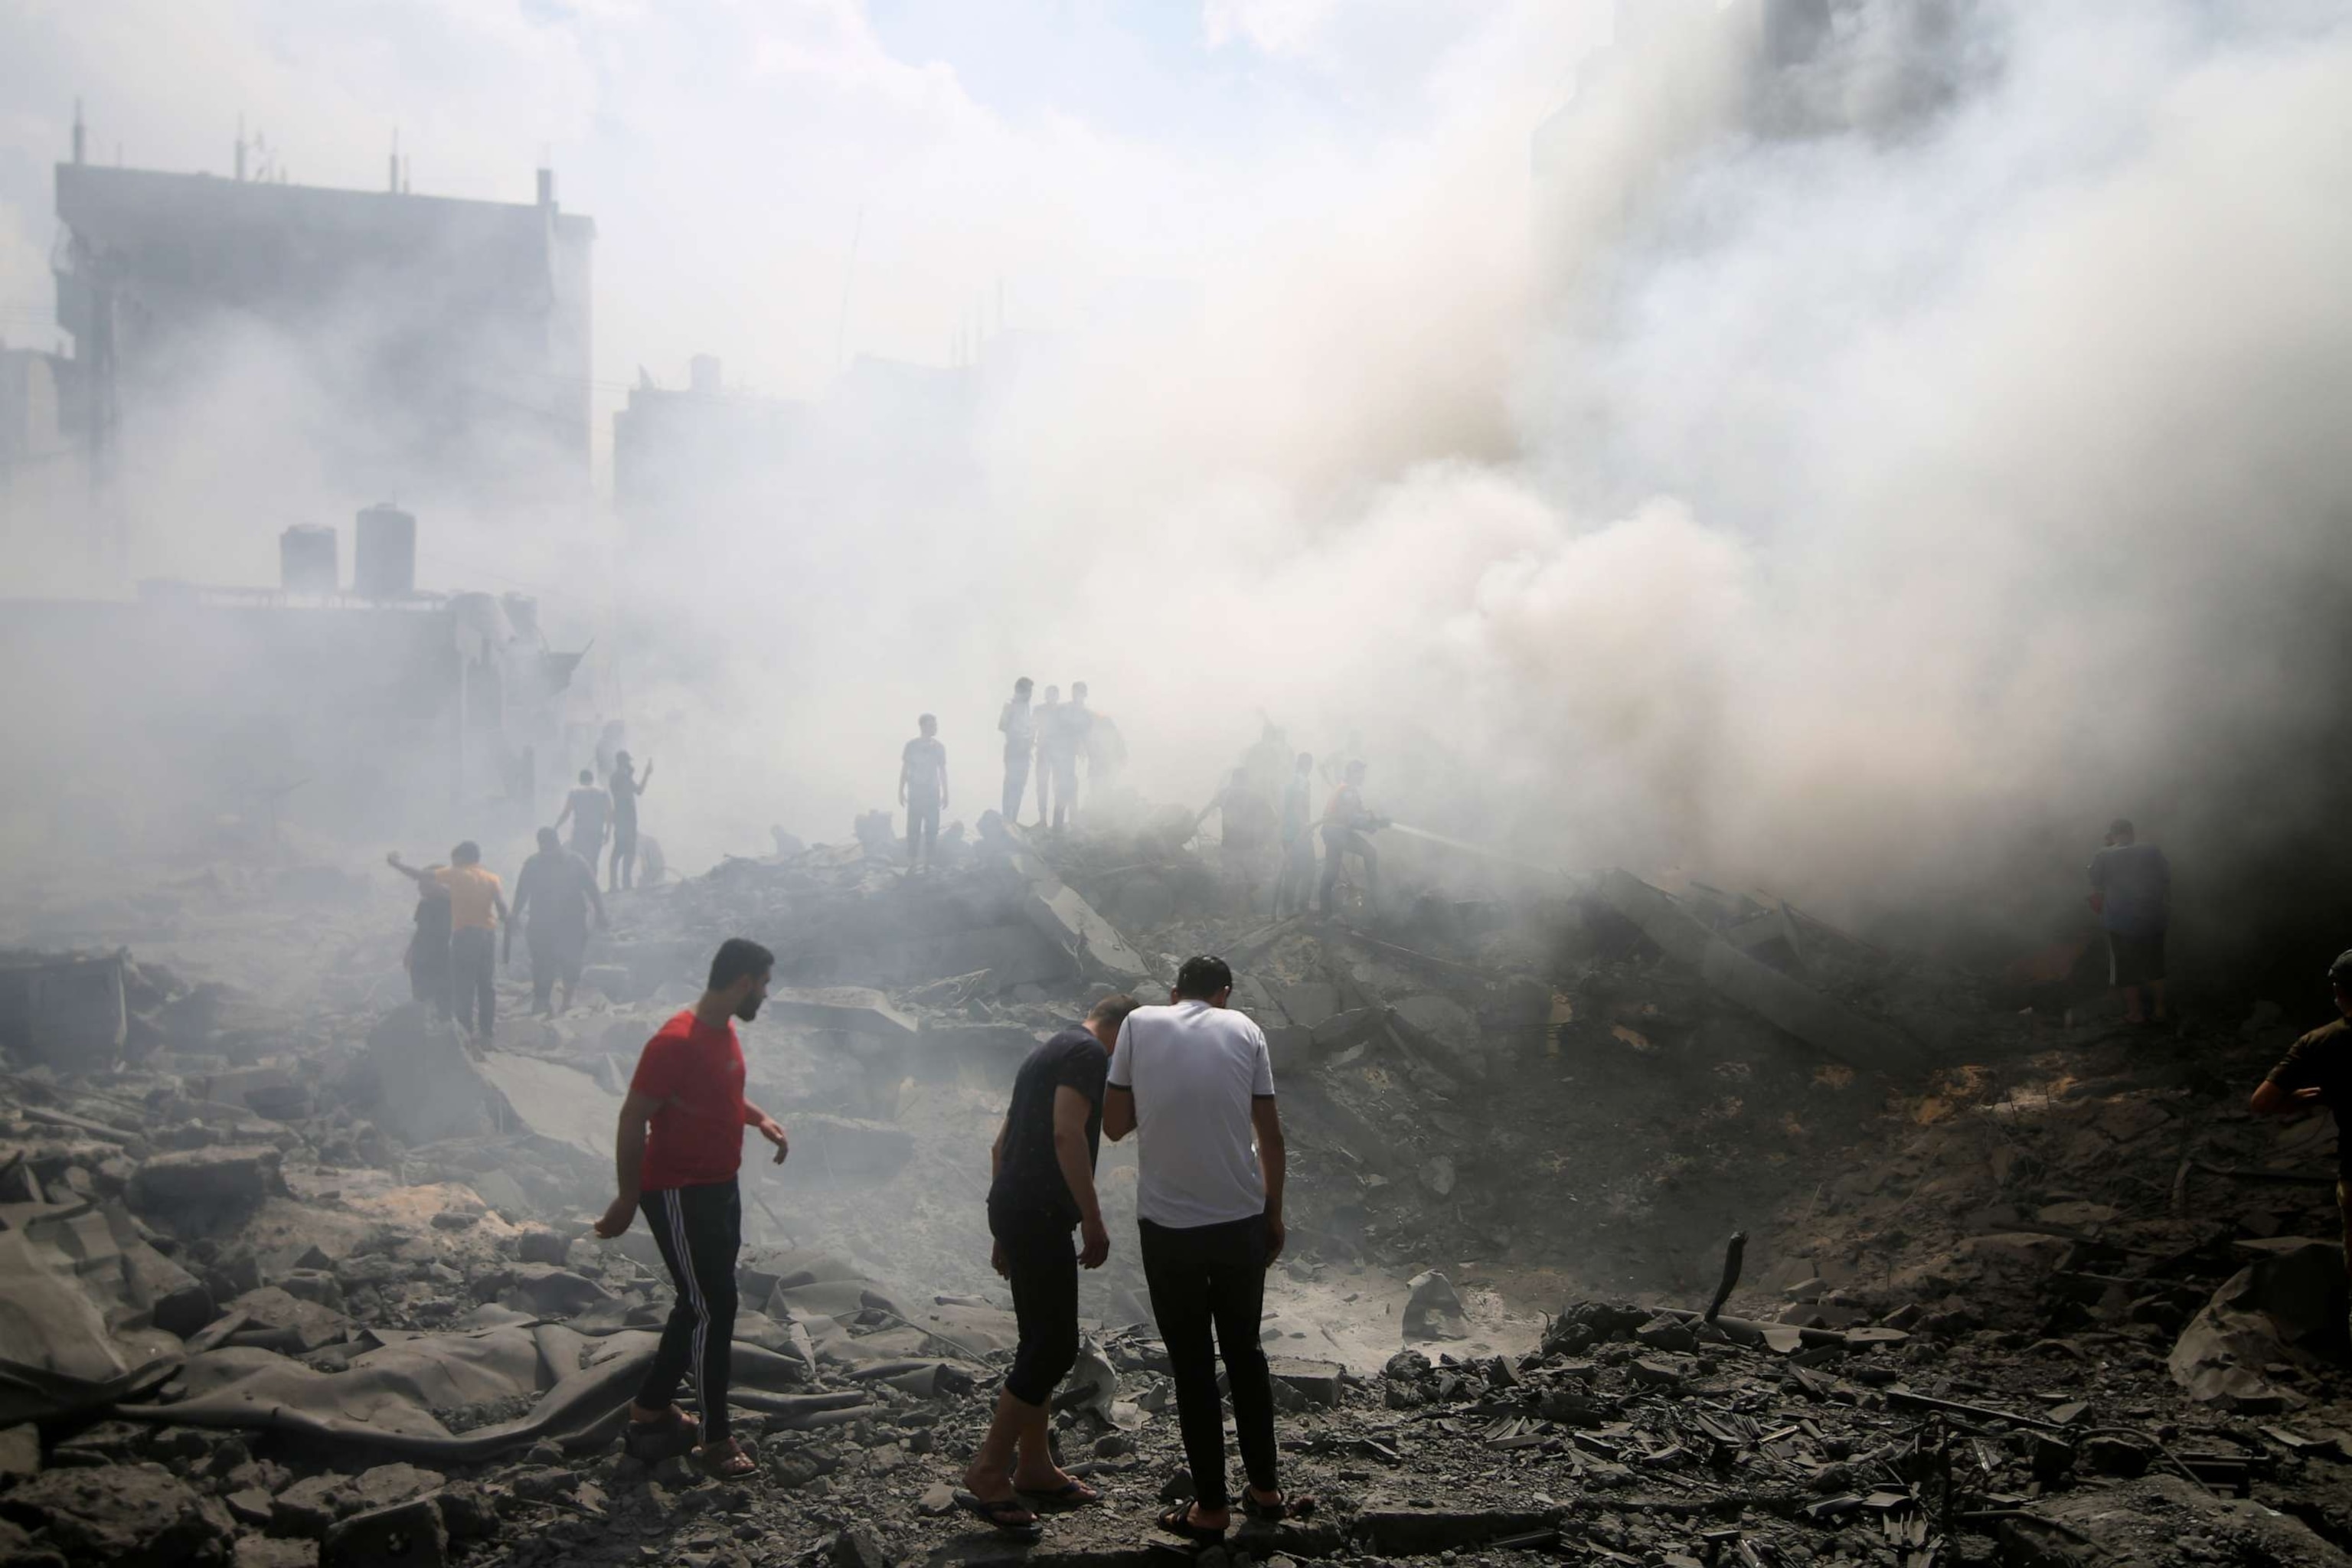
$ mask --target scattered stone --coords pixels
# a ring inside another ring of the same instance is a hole
[[[1465,1310],[1445,1274],[1432,1270],[1415,1276],[1407,1282],[1410,1295],[1403,1317],[1403,1336],[1409,1340],[1458,1340],[1469,1337]]]
[[[840,1531],[834,1538],[829,1555],[831,1568],[893,1568],[880,1536],[870,1525],[859,1524]]]
[[[320,1568],[442,1568],[447,1560],[449,1536],[441,1510],[431,1498],[424,1498],[358,1513],[329,1529],[319,1549]]]
[[[157,1154],[140,1166],[131,1184],[129,1194],[132,1208],[142,1213],[166,1215],[213,1209],[232,1209],[257,1206],[266,1196],[284,1192],[280,1153],[275,1147],[225,1145]]]
[[[177,1564],[215,1560],[226,1555],[235,1527],[226,1510],[217,1500],[202,1496],[159,1464],[142,1464],[50,1469],[0,1496],[0,1517],[36,1533],[72,1562],[104,1563],[114,1568],[174,1568]]]

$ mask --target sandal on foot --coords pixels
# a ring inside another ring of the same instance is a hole
[[[1190,1501],[1179,1503],[1156,1518],[1158,1529],[1185,1540],[1204,1544],[1220,1544],[1225,1539],[1226,1530],[1213,1529],[1192,1523],[1190,1517],[1193,1505]]]
[[[970,1492],[959,1490],[953,1494],[952,1502],[957,1509],[973,1515],[1003,1532],[1034,1537],[1039,1533],[1037,1520],[1032,1510],[1017,1498],[989,1501]]]
[[[651,1420],[639,1420],[632,1414],[624,1431],[624,1450],[642,1458],[646,1451],[654,1451],[654,1461],[688,1452],[699,1441],[699,1423],[673,1405],[665,1414]]]
[[[1099,1505],[1103,1500],[1102,1494],[1081,1480],[1072,1479],[1061,1487],[1049,1489],[1016,1488],[1022,1497],[1033,1502],[1045,1504],[1052,1511],[1067,1511],[1081,1508]]]
[[[1274,1503],[1263,1503],[1245,1489],[1240,1500],[1244,1514],[1254,1521],[1274,1523],[1309,1517],[1315,1510],[1315,1500],[1310,1496],[1296,1496],[1286,1493],[1280,1494]]]
[[[708,1447],[696,1455],[698,1466],[714,1479],[723,1480],[746,1479],[757,1473],[757,1463],[737,1445],[730,1441],[714,1450]]]

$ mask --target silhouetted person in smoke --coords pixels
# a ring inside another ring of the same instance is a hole
[[[605,1240],[623,1236],[642,1210],[676,1288],[676,1298],[651,1364],[631,1405],[628,1450],[656,1463],[647,1447],[690,1442],[697,1426],[673,1401],[682,1379],[693,1375],[700,1414],[698,1461],[707,1472],[721,1479],[742,1479],[757,1472],[754,1461],[731,1439],[728,1400],[741,1234],[739,1175],[746,1129],[756,1131],[775,1147],[774,1163],[782,1164],[789,1152],[785,1129],[745,1097],[746,1064],[732,1022],[754,1020],[766,996],[774,960],[770,951],[743,938],[730,938],[714,955],[705,991],[694,1005],[673,1016],[645,1046],[619,1115],[615,1142],[616,1196],[593,1228]]]
[[[451,902],[448,891],[436,880],[420,883],[413,935],[405,954],[405,965],[410,978],[413,1000],[426,1004],[444,1023],[451,1021],[453,1014],[452,935]],[[426,868],[428,877],[441,868],[437,866]]]
[[[1277,879],[1273,912],[1278,920],[1286,912],[1301,913],[1308,907],[1316,874],[1314,837],[1310,830],[1313,765],[1312,754],[1301,752],[1296,758],[1295,767],[1283,787],[1280,817],[1283,862]]]
[[[1227,877],[1240,885],[1245,909],[1254,909],[1257,879],[1268,858],[1276,827],[1275,813],[1266,797],[1255,786],[1246,768],[1234,768],[1226,784],[1196,817],[1193,830],[1197,833],[1211,814],[1221,816],[1220,857]]]
[[[496,1005],[494,986],[499,924],[509,918],[499,879],[481,866],[479,847],[470,839],[455,846],[447,867],[424,871],[406,867],[396,851],[388,853],[386,864],[422,886],[438,885],[449,898],[452,922],[451,954],[456,1020],[486,1048],[493,1042]]]
[[[1052,723],[1040,728],[1041,765],[1051,777],[1053,791],[1052,826],[1057,829],[1076,823],[1078,801],[1077,763],[1089,743],[1095,717],[1087,705],[1087,685],[1080,682],[1073,684],[1071,699],[1055,708]]]
[[[612,847],[608,889],[615,891],[633,887],[638,840],[638,800],[651,782],[654,765],[649,760],[641,778],[635,774],[630,753],[625,750],[616,752],[609,783],[613,814]]]
[[[568,818],[572,824],[570,848],[593,868],[599,860],[609,828],[612,813],[612,797],[595,784],[593,772],[583,768],[578,773],[578,785],[568,793],[565,806],[552,826],[561,830]]]
[[[2334,1115],[2337,1128],[2338,1172],[2336,1193],[2344,1228],[2347,1277],[2352,1279],[2352,1128],[2347,1125],[2352,1115],[2352,950],[2336,957],[2327,973],[2339,1017],[2299,1037],[2254,1092],[2250,1109],[2261,1114],[2290,1115],[2324,1108]]]
[[[1362,860],[1366,879],[1367,909],[1377,910],[1379,890],[1377,853],[1367,835],[1386,824],[1365,808],[1362,789],[1368,766],[1356,760],[1346,764],[1342,783],[1328,802],[1321,826],[1325,861],[1318,899],[1320,913],[1328,919],[1332,913],[1344,856],[1354,854]]]
[[[519,875],[512,919],[505,937],[509,958],[513,924],[524,923],[531,966],[534,1016],[549,1015],[551,991],[560,980],[562,1009],[567,1011],[581,973],[588,937],[590,910],[600,927],[606,920],[593,863],[563,846],[552,827],[538,831],[539,851],[528,859]]]
[[[1016,679],[1013,696],[1000,713],[999,728],[1004,738],[1004,776],[1001,805],[1002,816],[1007,825],[1017,826],[1035,746],[1035,731],[1031,702],[1033,681],[1025,676]]]
[[[1024,1530],[1034,1523],[1035,1513],[1020,1500],[1024,1492],[1063,1508],[1099,1502],[1100,1494],[1059,1468],[1051,1453],[1046,1416],[1053,1392],[1075,1363],[1079,1346],[1077,1269],[1099,1268],[1110,1250],[1094,1181],[1109,1056],[1125,1019],[1141,1005],[1129,995],[1111,995],[1094,1004],[1083,1025],[1061,1031],[1030,1055],[1016,1075],[1008,1111],[992,1152],[992,1184],[986,1202],[994,1268],[1011,1285],[1019,1331],[1018,1347],[985,1437],[966,1473],[958,1505],[1003,1530]],[[1084,1251],[1073,1253],[1072,1229],[1078,1229]]]
[[[1137,1206],[1139,1247],[1151,1304],[1168,1358],[1195,1497],[1159,1516],[1160,1528],[1198,1543],[1220,1541],[1230,1523],[1223,1417],[1215,1375],[1220,1353],[1226,1372],[1236,1436],[1248,1483],[1241,1502],[1253,1520],[1276,1521],[1309,1512],[1312,1500],[1286,1498],[1279,1487],[1271,1379],[1261,1339],[1265,1270],[1283,1250],[1286,1152],[1265,1037],[1254,1022],[1228,1008],[1234,976],[1223,959],[1202,955],[1182,963],[1168,1006],[1142,1007],[1129,1016],[1118,1035],[1108,1081],[1102,1131],[1115,1141],[1139,1132]]]
[[[2126,1023],[2142,1024],[2151,1020],[2142,1005],[2143,987],[2152,994],[2154,1022],[2168,1022],[2165,944],[2168,923],[2169,868],[2166,857],[2156,845],[2137,843],[2133,823],[2120,816],[2112,823],[2102,847],[2086,868],[2093,891],[2089,898],[2105,932],[2110,959],[2110,984],[2123,990]]]
[[[1060,778],[1065,717],[1057,686],[1048,685],[1032,715],[1035,743],[1036,794],[1039,815],[1037,826],[1041,830],[1056,824],[1067,803],[1057,798],[1057,783]]]
[[[949,784],[946,751],[937,737],[937,717],[927,713],[919,717],[919,736],[907,743],[902,753],[902,769],[898,787],[898,802],[908,812],[908,854],[910,871],[919,864],[929,865],[934,858],[941,812],[949,803]]]

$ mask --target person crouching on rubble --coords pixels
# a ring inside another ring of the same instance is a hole
[[[1008,1111],[992,1151],[992,1179],[986,1203],[995,1270],[1011,1284],[1019,1333],[1017,1352],[985,1436],[966,1473],[956,1504],[1002,1530],[1026,1531],[1037,1521],[1024,1496],[1047,1508],[1063,1510],[1099,1503],[1101,1494],[1061,1470],[1052,1456],[1047,1427],[1049,1401],[1078,1356],[1078,1269],[1099,1268],[1110,1247],[1093,1180],[1110,1057],[1123,1023],[1141,1004],[1116,994],[1095,1003],[1082,1026],[1063,1030],[1030,1054],[1016,1075]],[[1078,1230],[1083,1251],[1072,1251],[1072,1228]]]
[[[651,1365],[630,1409],[632,1447],[690,1443],[696,1426],[673,1402],[682,1378],[691,1372],[700,1411],[698,1462],[714,1478],[735,1480],[754,1474],[756,1464],[730,1436],[727,1396],[737,1298],[736,1269],[741,1235],[739,1177],[745,1128],[754,1129],[775,1147],[774,1163],[783,1163],[789,1150],[785,1129],[743,1096],[747,1068],[732,1020],[754,1020],[767,994],[774,960],[769,950],[745,939],[730,938],[714,956],[704,994],[664,1026],[644,1048],[618,1121],[615,1163],[618,1194],[593,1228],[606,1240],[623,1236],[642,1208],[676,1289],[676,1300]]]
[[[2327,972],[2339,1017],[2299,1037],[2255,1090],[2250,1107],[2260,1115],[2296,1115],[2324,1107],[2334,1115],[2337,1126],[2338,1175],[2336,1192],[2344,1226],[2347,1277],[2352,1281],[2352,1137],[2347,1137],[2347,1115],[2352,1109],[2352,950],[2336,956]]]
[[[494,984],[498,955],[497,931],[509,917],[499,878],[480,866],[480,847],[469,839],[454,847],[448,866],[422,871],[406,866],[396,850],[387,854],[386,864],[422,887],[436,886],[445,890],[450,902],[452,985],[457,1023],[486,1049],[493,1043],[496,1003]]]
[[[1137,1208],[1139,1249],[1151,1305],[1167,1352],[1194,1496],[1158,1516],[1159,1528],[1197,1544],[1223,1541],[1230,1521],[1223,1414],[1215,1367],[1222,1352],[1247,1485],[1241,1504],[1253,1521],[1274,1521],[1310,1513],[1313,1500],[1286,1497],[1279,1486],[1270,1369],[1260,1342],[1265,1271],[1283,1250],[1286,1152],[1265,1036],[1252,1020],[1228,1007],[1234,978],[1224,959],[1199,954],[1181,963],[1169,1005],[1140,1008],[1129,1016],[1118,1038],[1108,1081],[1103,1131],[1116,1142],[1135,1131],[1139,1137]]]

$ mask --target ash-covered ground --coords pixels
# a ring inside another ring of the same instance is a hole
[[[2326,1121],[2261,1122],[2240,1108],[2301,1024],[2305,1000],[2192,995],[2177,1028],[2127,1029],[2099,998],[1874,947],[1769,898],[1629,878],[1391,868],[1391,904],[1274,921],[1182,825],[1026,837],[990,819],[911,877],[886,839],[798,850],[616,896],[572,1010],[531,1020],[520,962],[502,976],[499,1037],[478,1056],[406,996],[407,899],[362,856],[290,855],[26,890],[9,911],[11,1062],[0,1100],[0,1563],[436,1563],[1140,1561],[1158,1505],[1189,1487],[1133,1244],[1131,1149],[1103,1151],[1112,1259],[1081,1288],[1092,1337],[1055,1422],[1063,1459],[1106,1491],[1106,1507],[1052,1518],[1034,1548],[993,1534],[946,1501],[982,1430],[1014,1335],[981,1212],[991,1142],[1021,1056],[1111,988],[1157,994],[1187,952],[1223,954],[1271,1043],[1290,1147],[1290,1243],[1267,1291],[1287,1479],[1320,1502],[1307,1523],[1243,1531],[1203,1561],[1692,1563],[2341,1563],[2352,1536],[2352,1395]],[[782,1170],[749,1159],[737,1392],[761,1473],[741,1485],[625,1453],[618,1426],[670,1295],[648,1237],[597,1242],[619,1092],[647,1035],[688,1000],[717,941],[739,933],[779,953],[774,999],[744,1035],[752,1096],[792,1131]],[[1733,1232],[1746,1235],[1729,1300],[1707,1320]]]

